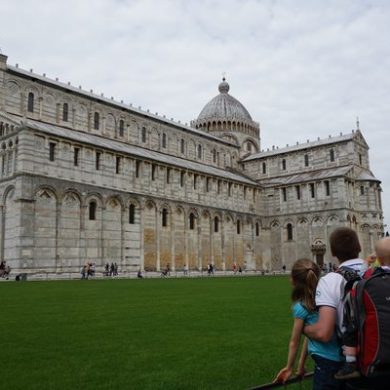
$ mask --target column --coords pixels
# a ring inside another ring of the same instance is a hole
[[[160,271],[161,270],[160,257],[160,226],[162,225],[160,216],[161,217],[162,212],[157,210],[157,204],[156,206],[155,211],[156,216],[155,220],[156,226],[155,224],[156,234],[156,267],[157,271]]]

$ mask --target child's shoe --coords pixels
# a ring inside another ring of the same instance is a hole
[[[356,363],[357,362],[351,362],[349,363],[345,363],[342,367],[335,375],[335,379],[342,380],[344,380],[356,378],[360,377],[361,375],[357,368]]]

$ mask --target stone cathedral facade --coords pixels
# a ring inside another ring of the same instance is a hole
[[[234,262],[249,270],[279,270],[284,264],[288,268],[298,257],[309,257],[321,264],[332,261],[327,237],[336,226],[350,226],[358,232],[365,255],[371,251],[374,243],[383,233],[380,182],[369,169],[368,145],[359,129],[347,134],[290,146],[261,150],[259,125],[240,102],[229,94],[229,85],[224,79],[219,86],[219,92],[189,125],[81,89],[8,64],[7,56],[0,54],[0,213],[0,257],[15,270],[38,273],[78,272],[85,262],[96,262],[98,269],[106,263],[117,262],[121,272],[163,269],[168,263],[173,270],[205,268],[211,262],[218,270],[231,269]]]

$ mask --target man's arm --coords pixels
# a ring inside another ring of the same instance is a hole
[[[337,312],[335,308],[328,306],[321,306],[319,309],[319,318],[317,322],[312,325],[308,325],[304,327],[304,333],[308,338],[322,342],[326,342],[330,341],[335,331],[335,327],[337,315]]]

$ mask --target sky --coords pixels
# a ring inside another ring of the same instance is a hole
[[[390,171],[386,156],[390,141],[388,125],[390,121],[390,2],[386,0],[154,0],[19,0],[15,2],[0,0],[0,50],[9,57],[7,63],[42,74],[100,93],[185,123],[197,118],[204,105],[218,93],[217,87],[224,73],[230,85],[230,94],[244,104],[254,120],[260,123],[262,149],[285,146],[349,132],[357,127],[356,121],[359,116],[360,128],[370,148],[370,167],[375,176],[382,181],[382,196],[386,230],[390,230]]]

